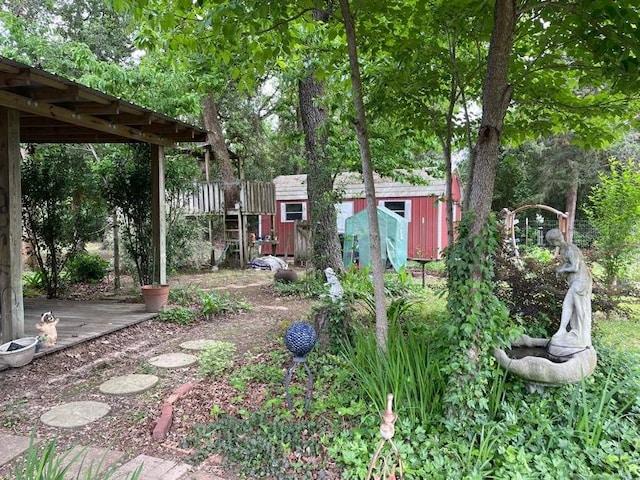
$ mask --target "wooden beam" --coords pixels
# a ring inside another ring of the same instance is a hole
[[[68,102],[77,102],[80,98],[79,89],[77,85],[72,85],[72,86],[62,91],[58,88],[49,87],[29,88],[29,97],[33,100],[41,102],[49,102],[58,104]]]
[[[116,135],[138,141],[170,147],[175,146],[175,142],[169,138],[143,132],[138,129],[126,126],[118,125],[96,117],[88,115],[78,114],[62,107],[30,100],[24,97],[7,92],[0,91],[0,106],[14,109],[29,113],[35,114],[106,133]]]
[[[138,114],[131,114],[121,113],[117,115],[112,117],[111,120],[114,123],[120,125],[140,126],[147,125],[151,125],[156,117],[152,113]]]
[[[75,112],[79,114],[98,115],[112,115],[120,113],[120,105],[121,105],[119,101],[114,101],[108,104],[99,104],[92,102],[82,103],[78,103],[74,104],[73,108]]]
[[[24,336],[24,316],[22,282],[22,270],[21,247],[22,232],[21,203],[21,183],[19,137],[19,112],[5,108],[0,108],[0,305],[2,313],[1,324],[2,330],[0,343],[5,343],[11,340]]]

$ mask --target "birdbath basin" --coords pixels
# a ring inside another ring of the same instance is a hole
[[[579,382],[584,378],[592,374],[597,364],[597,354],[593,347],[589,346],[571,356],[559,357],[551,355],[547,352],[548,339],[531,337],[524,335],[511,344],[510,349],[494,349],[493,354],[500,365],[508,371],[532,384],[543,386],[559,386]]]

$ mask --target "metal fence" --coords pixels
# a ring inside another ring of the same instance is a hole
[[[558,220],[551,212],[537,211],[533,210],[522,214],[516,217],[515,234],[517,243],[522,246],[544,245],[544,236],[547,231],[554,228],[558,228]],[[573,243],[583,249],[589,249],[593,247],[598,235],[595,229],[586,218],[576,218],[574,225]]]

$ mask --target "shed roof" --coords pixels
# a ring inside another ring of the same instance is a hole
[[[147,109],[47,72],[0,56],[0,106],[20,111],[20,141],[24,143],[119,143],[136,141],[172,147],[178,142],[201,142],[206,140],[206,131],[200,128]]]
[[[430,196],[441,196],[445,194],[445,179],[431,178],[423,172],[411,172],[429,181],[429,185],[414,185],[400,182],[390,178],[374,174],[374,179],[377,198],[425,197]],[[276,191],[276,200],[307,200],[307,174],[300,175],[285,175],[276,177],[273,181]],[[362,173],[346,172],[338,175],[334,184],[336,189],[342,188],[345,193],[343,198],[348,199],[365,197]]]

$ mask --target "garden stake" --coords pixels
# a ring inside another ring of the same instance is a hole
[[[394,425],[398,415],[392,411],[393,398],[393,394],[387,394],[387,408],[382,414],[382,422],[380,426],[381,439],[376,449],[369,467],[366,480],[403,480],[403,473],[402,460],[398,449],[393,440],[395,429]],[[392,451],[385,454],[381,454],[384,446],[388,443]],[[380,474],[373,474],[374,470],[380,471]]]

